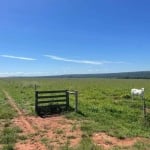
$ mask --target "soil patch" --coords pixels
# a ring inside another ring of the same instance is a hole
[[[23,132],[21,133],[25,136],[30,136],[31,140],[31,142],[29,142],[29,137],[28,140],[24,143],[19,143],[18,142],[17,147],[21,146],[25,147],[31,145],[31,147],[34,147],[36,141],[38,141],[45,144],[48,147],[53,147],[53,149],[58,149],[58,148],[66,145],[66,144],[71,147],[78,145],[81,139],[82,134],[79,123],[76,121],[66,119],[64,116],[52,116],[48,118],[35,117],[33,116],[30,116],[26,117],[31,126],[33,127],[36,132],[33,134],[29,133],[25,126],[20,118],[15,118],[13,121],[15,125],[19,126],[22,130]],[[39,149],[42,150],[44,149]]]
[[[26,140],[26,141],[16,143],[15,148],[15,150],[46,150],[46,147],[42,144],[38,142],[30,140]]]
[[[105,149],[110,149],[110,148],[118,146],[119,147],[128,147],[132,146],[139,140],[141,139],[137,137],[138,138],[133,138],[119,139],[115,137],[110,136],[105,133],[101,132],[102,133],[97,133],[93,134],[92,138],[94,142],[95,143],[100,146],[104,148]]]

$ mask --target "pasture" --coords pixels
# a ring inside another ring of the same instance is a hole
[[[74,111],[64,113],[63,116],[68,119],[76,122],[72,128],[76,132],[76,126],[79,125],[82,132],[80,143],[74,147],[70,147],[68,142],[59,149],[74,149],[78,150],[83,149],[87,150],[90,149],[104,149],[109,147],[104,146],[106,145],[113,145],[110,149],[148,149],[150,146],[150,80],[146,79],[145,80],[139,79],[109,79],[87,78],[11,78],[4,78],[0,80],[0,129],[1,133],[0,138],[0,149],[13,149],[16,142],[22,140],[26,140],[34,137],[33,133],[29,136],[24,135],[20,135],[21,129],[13,124],[12,119],[17,117],[17,112],[12,108],[7,100],[8,98],[4,92],[5,91],[11,96],[17,106],[22,112],[26,116],[36,116],[34,107],[35,103],[35,95],[34,97],[35,83],[38,90],[60,90],[64,89],[71,90],[77,90],[79,93],[79,113],[72,112]],[[97,140],[93,141],[93,135],[105,134],[110,137],[114,137],[118,140],[132,139],[136,138],[141,139],[131,145],[114,145],[110,141],[106,139],[104,145],[103,144],[96,143]],[[144,95],[146,103],[147,118],[144,121],[143,112],[143,104],[142,100],[138,97],[134,98],[134,101],[130,96],[130,90],[133,88],[141,88],[144,87],[145,91]],[[50,147],[50,139],[46,138],[44,136],[38,139],[48,149],[55,149],[54,147]],[[70,103],[71,107],[74,107],[74,97],[71,97]],[[59,136],[63,133],[63,129],[56,131]],[[69,139],[73,139],[75,137],[69,137]]]

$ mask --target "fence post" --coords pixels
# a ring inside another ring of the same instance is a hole
[[[35,83],[35,92],[37,89],[37,85]]]
[[[75,112],[79,111],[78,110],[78,91],[75,91]]]
[[[146,105],[145,98],[142,97],[143,103],[143,112],[144,118],[146,121]]]
[[[67,111],[69,107],[69,92],[70,91],[66,90],[66,107]]]
[[[38,91],[35,91],[35,110],[37,114],[38,112]]]

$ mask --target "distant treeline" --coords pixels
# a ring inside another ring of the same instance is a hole
[[[55,77],[70,78],[108,78],[123,79],[150,79],[150,71],[141,71],[137,72],[127,72],[117,73],[113,73],[97,74],[77,74],[65,75],[55,76]]]
[[[94,74],[71,74],[63,75],[47,76],[35,76],[25,77],[21,76],[19,77],[20,76],[12,77],[7,77],[10,78],[107,78],[122,79],[150,79],[150,71],[139,71],[135,72],[128,72],[114,73],[110,73]]]

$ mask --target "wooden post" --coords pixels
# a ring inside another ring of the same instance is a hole
[[[38,91],[35,91],[35,110],[37,114],[38,112]]]
[[[73,94],[75,97],[75,109],[74,109],[76,113],[78,110],[78,91],[68,91],[68,98],[70,94]]]
[[[66,110],[70,109],[69,108],[69,91],[66,90]]]
[[[35,92],[37,89],[37,87],[35,83]]]
[[[75,91],[75,112],[79,111],[78,110],[78,91]]]

